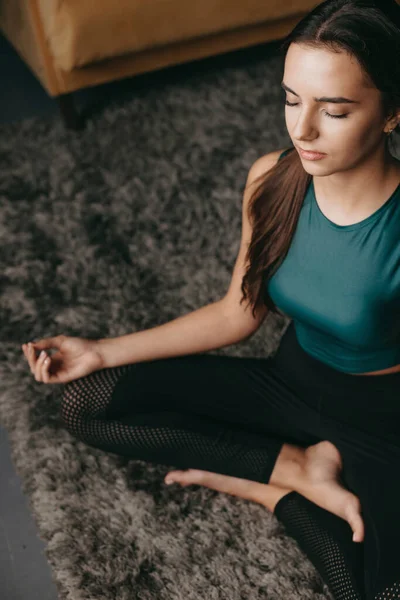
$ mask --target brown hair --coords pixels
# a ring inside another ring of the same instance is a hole
[[[284,62],[290,43],[298,43],[313,48],[323,48],[335,52],[346,52],[356,57],[366,75],[382,93],[383,108],[387,117],[392,118],[400,108],[400,7],[395,0],[327,0],[318,5],[299,22],[279,47]],[[297,151],[292,146],[273,168],[255,180],[256,188],[249,201],[248,214],[252,229],[252,237],[245,259],[249,265],[243,278],[241,288],[243,295],[240,304],[247,298],[252,306],[252,313],[255,318],[256,309],[264,304],[275,314],[283,314],[273,302],[267,290],[268,281],[280,266],[289,250],[307,189],[313,177],[305,171]],[[400,133],[400,123],[393,132]],[[387,136],[389,145],[391,136]]]

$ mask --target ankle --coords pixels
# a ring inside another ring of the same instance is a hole
[[[293,490],[298,491],[301,486],[301,482],[304,477],[304,470],[306,462],[306,449],[301,447],[290,444],[284,444],[277,459],[272,473],[268,483],[272,485],[284,488],[288,488]]]

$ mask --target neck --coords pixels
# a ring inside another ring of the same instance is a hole
[[[376,209],[388,199],[400,183],[400,161],[396,159],[388,152],[379,162],[376,157],[369,157],[360,164],[351,165],[349,169],[321,177],[313,176],[314,188],[320,202],[334,209],[343,216],[355,216],[359,213]]]

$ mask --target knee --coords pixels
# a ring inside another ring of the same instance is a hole
[[[67,383],[64,388],[60,408],[61,417],[66,427],[76,432],[79,426],[85,421],[93,419],[101,419],[105,418],[106,412],[111,399],[114,387],[118,378],[118,374],[116,370],[110,370],[106,371],[95,371],[87,376]]]
[[[71,431],[75,431],[79,422],[87,413],[87,399],[86,394],[80,386],[78,380],[71,381],[64,386],[60,408],[60,415],[66,429]]]

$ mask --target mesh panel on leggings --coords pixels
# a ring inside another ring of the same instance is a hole
[[[361,600],[365,598],[364,573],[364,557],[363,544],[351,541],[353,533],[349,524],[344,520],[323,509],[296,492],[291,492],[282,498],[276,505],[274,514],[283,524],[289,536],[296,540],[299,546],[311,561],[334,596],[335,600]]]
[[[130,414],[117,419],[106,417],[106,410],[112,398],[113,391],[119,378],[135,364],[92,372],[89,376],[67,383],[64,390],[61,414],[66,427],[71,434],[87,444],[103,450],[137,459],[188,468],[197,468],[266,483],[269,478],[276,456],[272,451],[279,453],[279,444],[271,442],[270,446],[265,438],[265,448],[260,441],[260,436],[243,430],[196,415],[175,413],[168,411],[143,413],[143,406],[135,414],[134,405]]]
[[[400,598],[400,581],[398,581],[384,590],[374,597],[374,600],[393,600],[391,599],[399,600]]]

